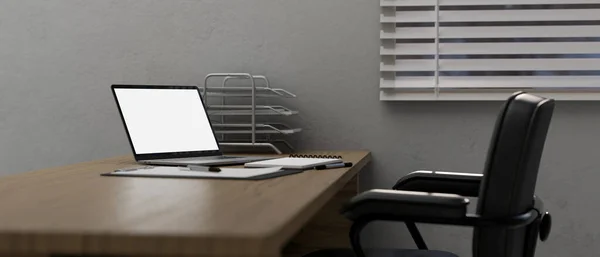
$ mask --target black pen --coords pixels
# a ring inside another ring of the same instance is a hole
[[[143,166],[139,167],[129,168],[115,170],[115,172],[124,172],[135,171],[145,169],[152,169],[155,167],[153,166]]]
[[[337,168],[351,167],[354,165],[350,162],[345,162],[347,163],[339,163],[324,165],[320,165],[315,167],[316,170],[332,169]]]
[[[221,170],[220,168],[216,167],[201,166],[195,165],[188,165],[187,168],[191,171],[196,171],[213,172],[220,172]]]

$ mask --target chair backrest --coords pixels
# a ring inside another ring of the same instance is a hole
[[[520,92],[510,97],[507,101],[498,117],[488,152],[483,179],[481,184],[477,209],[477,214],[484,218],[498,218],[509,217],[524,213],[533,208],[533,201],[539,165],[554,107],[554,100]],[[525,257],[526,248],[535,247],[535,242],[528,242],[526,234],[528,228],[511,229],[483,228],[476,228],[474,232],[473,245],[473,257]]]

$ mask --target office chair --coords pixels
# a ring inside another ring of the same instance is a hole
[[[526,93],[517,92],[508,99],[498,117],[489,149],[483,174],[472,174],[432,171],[420,171],[414,172],[400,179],[391,190],[370,190],[357,195],[342,209],[342,214],[353,222],[350,232],[350,242],[353,249],[327,249],[314,252],[304,257],[457,257],[453,253],[429,250],[415,223],[425,223],[467,226],[474,227],[473,242],[473,257],[533,257],[538,237],[543,241],[547,240],[551,226],[551,216],[544,210],[542,200],[534,194],[539,165],[547,133],[554,107],[554,101]],[[419,250],[381,249],[362,249],[360,242],[360,231],[372,221],[397,221],[405,223]],[[478,197],[477,214],[467,214],[467,206],[470,200],[466,197]]]

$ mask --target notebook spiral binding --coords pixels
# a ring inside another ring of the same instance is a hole
[[[316,155],[306,154],[308,155],[300,154],[290,154],[289,157],[294,158],[309,158],[328,159],[343,159],[342,156],[332,155]]]

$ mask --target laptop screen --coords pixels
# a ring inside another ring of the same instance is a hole
[[[182,88],[113,88],[133,149],[135,154],[147,154],[208,151],[218,151],[219,147],[215,137],[198,91],[196,87]]]

